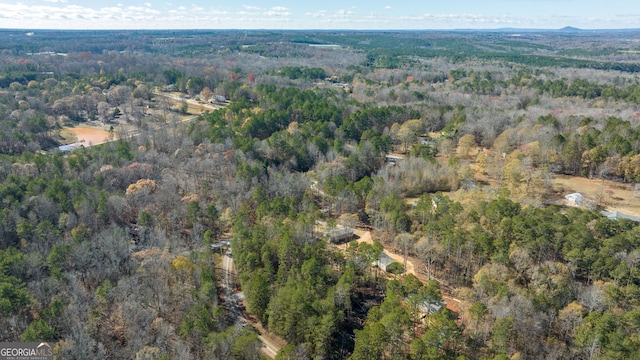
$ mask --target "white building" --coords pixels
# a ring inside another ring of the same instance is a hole
[[[383,251],[380,255],[379,259],[373,262],[373,265],[376,266],[382,270],[386,272],[389,265],[395,262],[397,262],[387,254]]]
[[[572,206],[582,206],[585,204],[585,200],[584,196],[580,193],[573,193],[565,196],[565,200],[567,201],[567,205]]]

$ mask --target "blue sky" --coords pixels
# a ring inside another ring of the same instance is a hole
[[[511,27],[518,28],[557,28],[571,26],[588,29],[640,28],[640,0],[450,0],[412,1],[368,0],[335,0],[313,1],[300,0],[228,1],[195,0],[189,1],[123,0],[119,1],[99,0],[88,1],[68,0],[25,0],[18,2],[0,0],[0,28],[47,29],[450,29],[469,28],[478,29]]]

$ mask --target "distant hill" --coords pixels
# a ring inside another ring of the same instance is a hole
[[[598,33],[622,33],[639,32],[640,28],[602,29],[583,29],[570,26],[567,26],[562,28],[556,29],[532,28],[510,28],[512,27],[489,29],[457,29],[452,32],[470,32],[479,33],[484,32],[507,33],[556,33],[575,34]]]
[[[558,30],[558,31],[563,32],[581,32],[585,30],[582,30],[582,29],[570,26],[566,26]]]

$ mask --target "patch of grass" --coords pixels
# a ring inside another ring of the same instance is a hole
[[[76,142],[78,139],[75,133],[69,130],[63,129],[58,131],[59,135],[62,139],[60,142],[64,145],[70,144]]]

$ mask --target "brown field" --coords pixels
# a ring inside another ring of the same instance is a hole
[[[594,201],[599,204],[601,208],[612,211],[617,211],[626,214],[636,216],[640,216],[640,191],[634,191],[635,184],[618,182],[610,180],[592,179],[581,177],[556,174],[551,181],[552,185],[550,203],[563,204],[564,196],[572,193],[579,192],[588,199]],[[489,186],[498,187],[497,181],[480,172],[474,161],[469,166],[475,170],[474,179],[483,186]],[[406,204],[414,204],[420,197],[413,197],[404,199]],[[478,147],[473,153],[482,150]],[[451,193],[442,193],[450,196]]]
[[[634,191],[635,184],[622,183],[609,180],[591,179],[580,177],[564,175],[555,175],[552,180],[551,203],[563,204],[564,196],[573,193],[577,192],[589,199],[598,202],[603,209],[620,212],[626,214],[636,216],[640,216],[640,191]],[[405,198],[405,203],[411,205],[418,201],[419,197]],[[485,176],[484,180],[491,186],[496,181],[488,180]],[[443,192],[443,194],[451,197],[451,193]]]
[[[108,131],[100,129],[87,127],[70,127],[66,128],[62,128],[60,134],[67,140],[66,143],[78,143],[88,145],[92,145],[102,143],[108,141],[109,133]]]
[[[602,207],[612,211],[618,211],[629,215],[640,216],[640,192],[636,193],[634,190],[634,184],[616,182],[609,180],[591,179],[580,177],[561,175],[556,175],[552,181],[553,188],[558,194],[565,195],[576,192],[582,193],[585,197],[591,200],[597,201],[601,199],[600,204]]]

